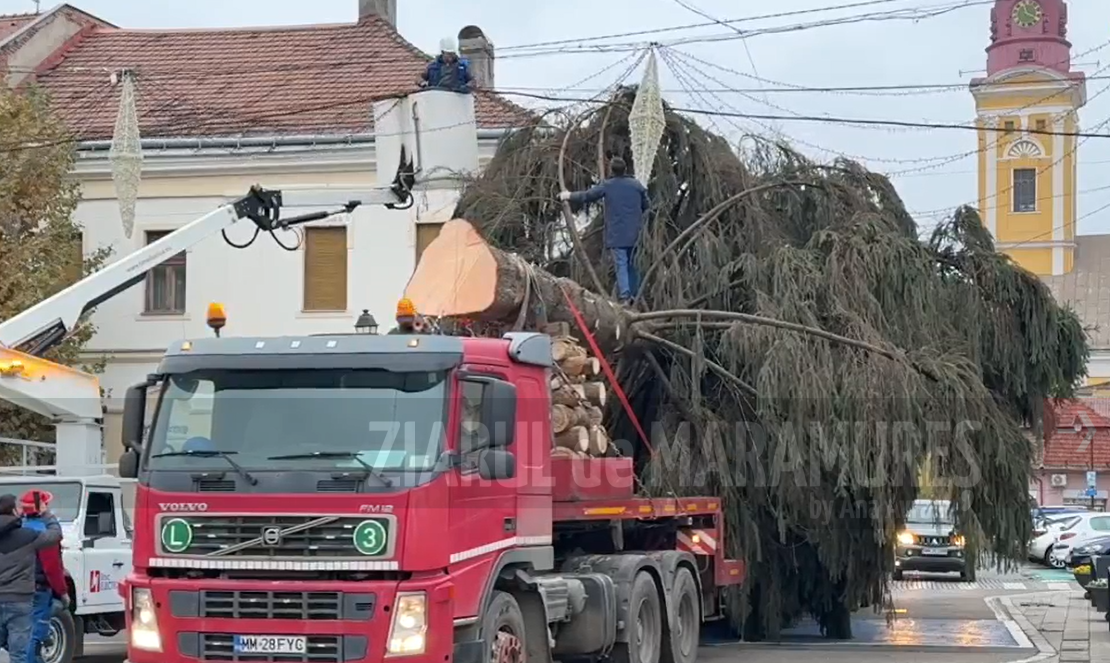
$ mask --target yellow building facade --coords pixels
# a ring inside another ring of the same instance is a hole
[[[1081,126],[1079,112],[1088,99],[1085,74],[1071,69],[1071,44],[1067,39],[1068,8],[1064,0],[996,0],[991,12],[991,42],[987,49],[987,76],[973,80],[970,88],[976,104],[978,135],[978,205],[983,222],[994,238],[997,248],[1027,270],[1041,277],[1060,302],[1073,307],[1089,330],[1091,352],[1086,386],[1091,393],[1110,396],[1110,273],[1110,235],[1078,235],[1076,225],[1079,218],[1077,180]]]

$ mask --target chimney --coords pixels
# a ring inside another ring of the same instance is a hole
[[[463,28],[458,35],[459,55],[469,61],[472,75],[478,88],[493,89],[495,85],[494,70],[494,45],[487,38],[479,27],[471,25]]]
[[[359,0],[359,21],[360,23],[373,16],[377,16],[396,28],[397,6],[397,0]]]

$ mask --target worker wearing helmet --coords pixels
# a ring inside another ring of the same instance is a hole
[[[472,80],[468,60],[458,57],[458,49],[455,40],[448,37],[440,41],[440,54],[428,64],[422,76],[421,85],[433,88],[445,89],[463,93],[469,93]]]
[[[49,626],[53,611],[55,599],[60,601],[67,609],[70,601],[67,588],[60,544],[38,549],[35,564],[35,591],[33,601],[32,625],[26,663],[42,663],[41,649],[49,634]],[[58,522],[48,509],[53,495],[46,490],[29,490],[20,499],[23,517],[23,527],[39,532],[46,531],[49,519]]]
[[[422,333],[424,327],[422,318],[418,315],[412,302],[407,298],[403,298],[398,302],[395,317],[398,325],[388,333],[390,334],[413,334]]]

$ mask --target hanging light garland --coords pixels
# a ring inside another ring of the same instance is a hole
[[[665,116],[661,90],[659,83],[657,63],[654,49],[648,56],[642,79],[628,118],[634,172],[636,177],[645,187],[648,183],[654,166],[655,159],[665,128]]]
[[[136,107],[136,95],[133,71],[126,70],[112,76],[113,83],[120,85],[120,101],[109,156],[113,181],[115,186],[125,236],[130,239],[133,233],[143,160],[139,125]]]

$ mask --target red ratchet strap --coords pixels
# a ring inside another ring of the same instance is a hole
[[[613,371],[599,347],[580,311],[576,306],[565,287],[559,284],[565,299],[575,319],[577,325],[582,332],[592,352],[597,359],[610,385],[615,392],[626,414],[631,421],[644,445],[653,458],[655,453],[639,420],[632,408],[625,393],[619,384]]]

